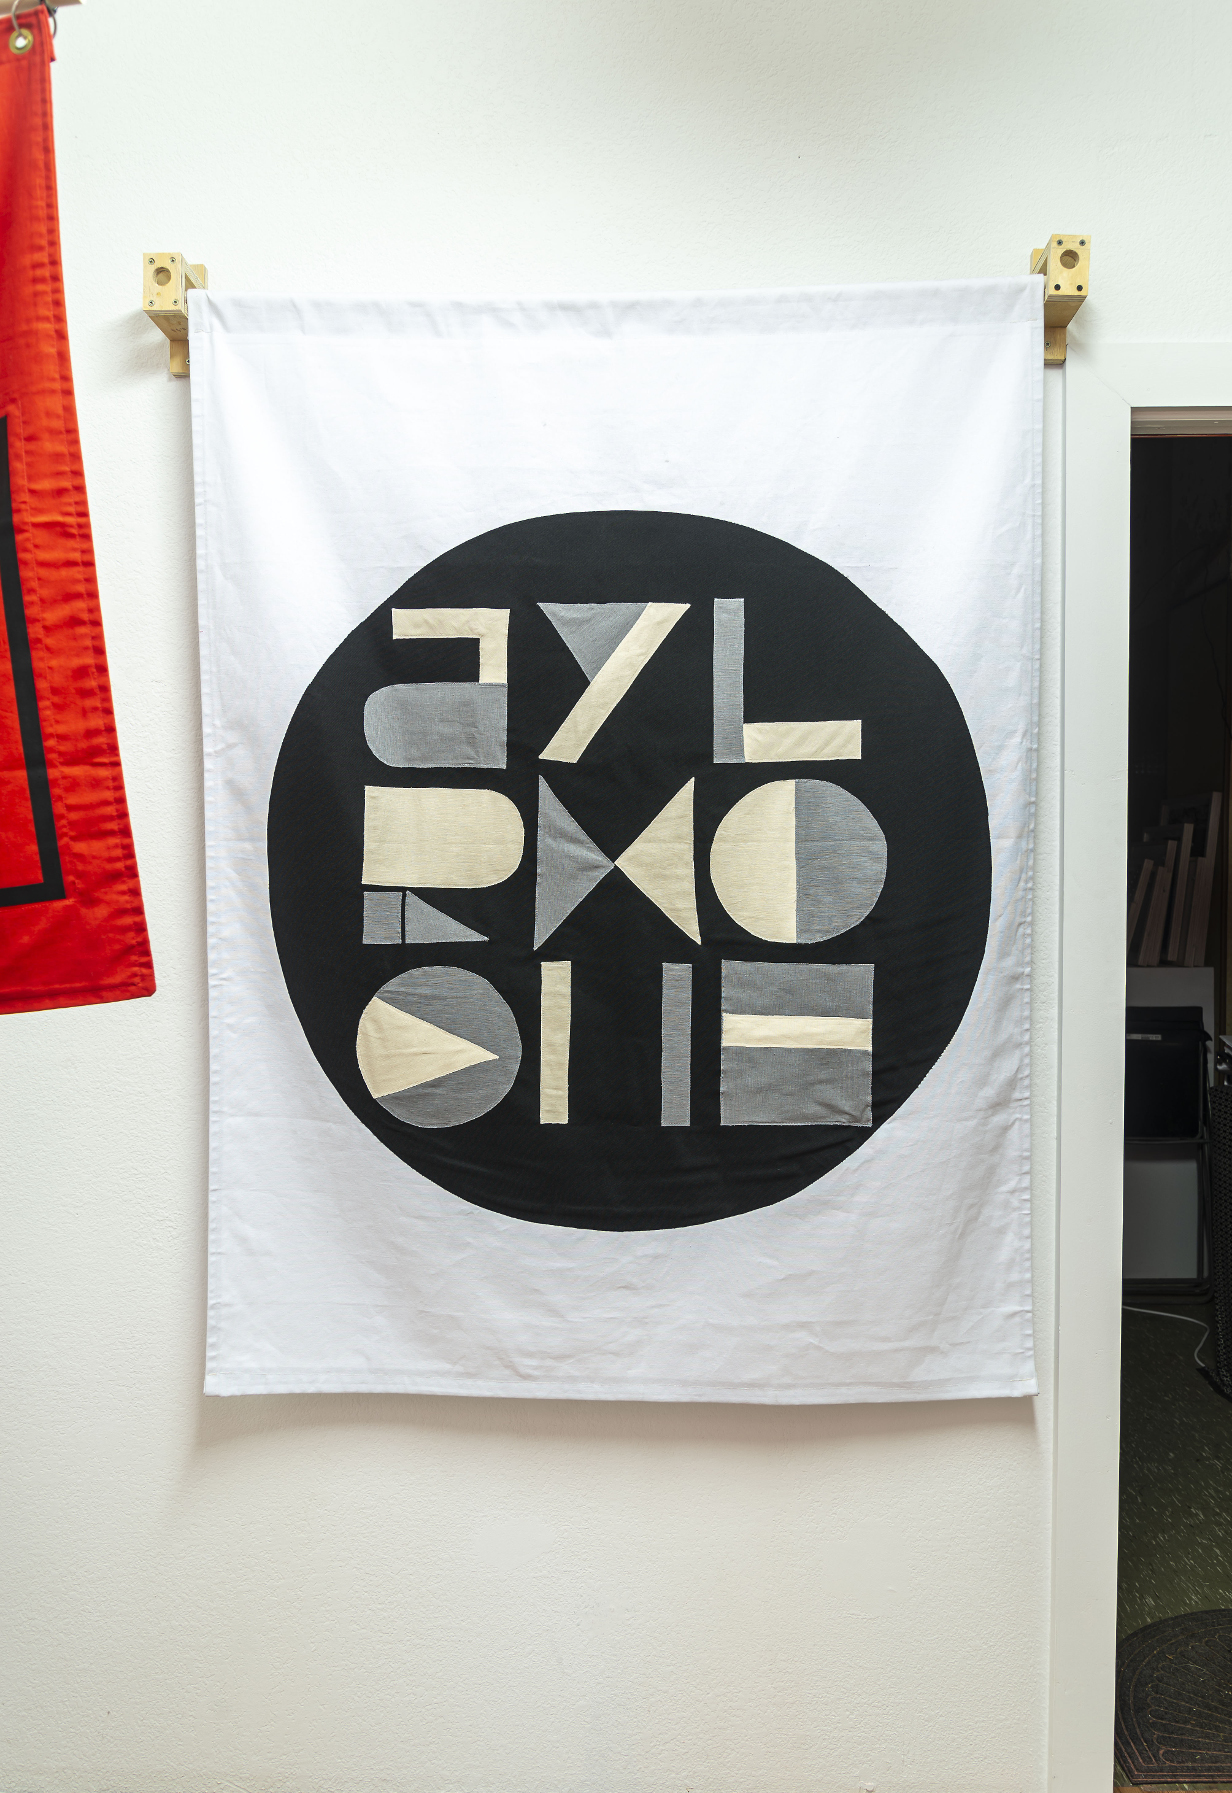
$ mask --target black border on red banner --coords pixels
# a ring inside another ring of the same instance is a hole
[[[0,887],[0,907],[63,899],[65,891],[41,725],[21,580],[14,522],[8,444],[8,417],[0,414],[0,580],[19,727],[42,878],[41,883]]]

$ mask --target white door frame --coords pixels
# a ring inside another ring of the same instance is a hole
[[[1065,369],[1064,586],[1062,637],[1062,843],[1054,1466],[1049,1745],[1050,1786],[1058,1793],[1102,1793],[1111,1786],[1116,1600],[1120,1355],[1125,874],[1128,756],[1130,442],[1135,410],[1232,408],[1232,343],[1144,343],[1087,349],[1072,340]]]

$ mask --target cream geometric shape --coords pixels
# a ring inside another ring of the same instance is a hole
[[[862,725],[859,720],[839,721],[743,724],[744,757],[747,763],[860,759],[862,755]]]
[[[371,1094],[378,1099],[486,1061],[495,1061],[497,1055],[374,997],[362,1014],[357,1037],[357,1056],[362,1075]]]
[[[722,1045],[726,1047],[851,1050],[872,1052],[872,1019],[841,1017],[725,1013],[722,1017]]]
[[[483,888],[502,882],[516,870],[524,849],[524,831],[520,813],[510,799],[495,790],[481,788],[365,787],[363,884],[435,888]]]
[[[608,659],[604,663],[539,757],[574,764],[666,637],[690,606],[684,604],[650,602]]]
[[[478,638],[480,646],[479,683],[507,684],[507,650],[509,609],[462,608],[396,609],[392,611],[394,639],[426,638],[445,639]]]
[[[798,778],[761,785],[734,804],[717,829],[711,855],[712,882],[720,901],[732,918],[757,937],[787,943],[812,943],[834,938],[859,924],[873,909],[885,885],[888,851],[883,831],[865,804],[842,787],[817,778]]]
[[[694,782],[691,778],[616,861],[616,866],[690,938],[700,944],[695,892],[693,808]]]
[[[737,802],[720,823],[711,850],[711,880],[720,902],[731,917],[758,938],[789,943],[796,941],[797,899],[795,780],[786,780],[760,785]]]
[[[569,1072],[571,1021],[571,961],[543,961],[541,965],[541,1045],[540,1124],[567,1124],[569,1119]]]

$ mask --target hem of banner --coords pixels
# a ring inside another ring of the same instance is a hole
[[[463,1397],[602,1401],[792,1405],[827,1405],[1030,1397],[1039,1393],[1038,1377],[958,1378],[916,1383],[862,1384],[788,1387],[668,1383],[609,1383],[423,1376],[401,1373],[345,1373],[298,1375],[279,1372],[260,1373],[209,1371],[204,1382],[204,1395],[225,1397],[317,1393],[377,1393]]]
[[[152,996],[156,991],[156,979],[151,975],[138,980],[129,980],[123,986],[76,985],[25,993],[8,991],[0,995],[0,1015],[39,1012],[51,1009],[94,1005],[140,999]]]

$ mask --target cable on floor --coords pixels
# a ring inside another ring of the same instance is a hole
[[[1202,1337],[1198,1342],[1194,1352],[1194,1362],[1209,1380],[1210,1371],[1200,1356],[1200,1352],[1211,1330],[1210,1326],[1189,1316],[1179,1315],[1163,1310],[1143,1308],[1122,1303],[1122,1310],[1161,1318],[1170,1319],[1202,1327]]]

